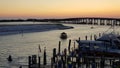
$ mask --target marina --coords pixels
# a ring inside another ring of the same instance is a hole
[[[0,68],[120,68],[120,0],[0,0]]]
[[[78,47],[78,43],[75,41],[79,39],[80,36],[81,41],[84,40],[94,40],[94,36],[95,34],[98,38],[100,34],[100,32],[102,32],[101,34],[106,31],[103,29],[108,29],[111,27],[107,26],[100,26],[98,25],[94,26],[94,29],[89,29],[92,27],[89,25],[83,25],[69,24],[65,24],[63,25],[69,26],[73,26],[74,28],[75,29],[60,30],[56,30],[41,32],[27,33],[23,33],[23,36],[20,32],[20,34],[14,34],[10,35],[0,36],[1,37],[0,41],[1,40],[0,44],[1,46],[0,56],[1,54],[0,60],[1,58],[0,63],[1,61],[0,66],[2,68],[9,68],[7,67],[16,68],[20,68],[18,67],[22,66],[22,68],[28,68],[29,64],[28,66],[29,59],[28,61],[28,56],[36,55],[38,57],[39,54],[41,61],[40,59],[40,61],[42,68],[43,66],[44,51],[44,47],[46,47],[46,56],[47,56],[46,60],[47,60],[46,64],[46,68],[49,66],[50,68],[51,66],[51,65],[55,66],[53,65],[55,64],[51,64],[52,57],[54,57],[53,54],[53,49],[56,48],[56,55],[59,51],[59,53],[62,53],[66,47],[67,51],[67,57],[69,54],[68,47],[70,43],[71,45],[71,48],[69,49],[73,48],[73,50]],[[60,33],[63,33],[61,32],[66,32],[68,37],[66,40],[61,40],[60,37]],[[94,62],[100,62],[101,57],[83,56],[85,57],[81,57],[81,59],[86,57],[91,58],[96,58],[96,61]],[[107,60],[106,62],[110,62],[108,61],[111,60],[111,64],[114,59],[117,60],[120,58],[109,58],[105,57],[106,61]],[[10,63],[6,61],[8,60],[6,58],[10,55],[11,55],[13,59],[14,60]],[[115,28],[117,28],[116,31],[117,32],[119,32],[119,28],[120,29],[117,25]],[[40,45],[41,49],[41,52],[39,53],[39,49],[38,45]],[[86,67],[86,64],[82,64],[83,67]],[[60,49],[59,50],[58,44],[60,45]],[[71,43],[69,41],[71,38]],[[90,62],[90,67],[92,66]],[[88,61],[91,62],[92,62],[92,60]],[[81,63],[83,63],[82,60]],[[110,67],[108,66],[107,66],[108,68]],[[110,32],[112,31],[111,29]],[[38,58],[37,60],[38,63]],[[98,30],[99,28],[99,32]],[[91,37],[92,35],[92,39]],[[75,44],[75,48],[74,46]],[[58,42],[59,41],[61,42]]]

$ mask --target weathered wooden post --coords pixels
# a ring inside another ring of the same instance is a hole
[[[67,49],[65,48],[64,50],[65,62],[67,58],[66,59],[67,55]]]
[[[87,36],[85,36],[85,40],[87,40]]]
[[[47,61],[46,56],[47,58],[46,53],[46,46],[44,49],[44,56],[43,61],[43,65],[46,65],[47,63]]]
[[[61,51],[61,41],[59,41],[58,52],[59,55]]]
[[[41,59],[39,55],[38,60],[38,68],[41,68]]]
[[[56,48],[54,48],[53,51],[53,63],[55,63],[56,52]]]
[[[67,56],[67,49],[65,47],[64,52],[64,61],[63,68],[66,68]]]
[[[71,41],[70,39],[69,41],[68,49],[69,53],[70,53]]]
[[[29,56],[28,59],[28,68],[31,68],[31,56]]]

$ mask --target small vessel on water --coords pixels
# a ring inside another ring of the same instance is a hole
[[[95,27],[92,27],[94,26],[90,27],[92,29]]]
[[[61,39],[67,39],[67,34],[64,32],[62,32],[60,36]]]

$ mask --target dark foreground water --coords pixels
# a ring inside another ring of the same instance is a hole
[[[80,37],[84,40],[85,39],[84,36],[86,35],[91,36],[89,35],[93,34],[91,35],[96,34],[98,35],[98,33],[106,31],[109,27],[110,26],[92,26],[94,27],[92,30],[90,25],[83,25],[69,24],[65,24],[63,25],[69,26],[73,26],[74,28],[75,29],[61,30],[54,30],[42,32],[38,32],[22,33],[18,34],[2,35],[0,37],[0,68],[17,68],[21,65],[25,67],[23,68],[27,68],[28,57],[27,59],[27,57],[34,54],[38,55],[38,46],[40,43],[42,51],[40,54],[41,58],[43,55],[43,50],[45,46],[47,51],[47,55],[48,59],[47,57],[48,64],[50,64],[50,59],[52,55],[52,49],[54,48],[58,48],[58,44],[60,40],[62,43],[61,49],[67,48],[68,44],[68,40],[71,39],[72,41],[73,42]],[[66,32],[68,35],[68,39],[66,40],[61,40],[59,37],[61,32]],[[13,61],[12,63],[8,63],[6,58],[10,55],[14,56],[13,57]],[[119,32],[120,32],[119,30],[120,28],[118,27],[116,27],[116,31]],[[77,42],[76,45],[77,47]],[[42,58],[41,61],[42,63]],[[24,23],[26,23],[25,21]],[[72,42],[72,46],[73,44]]]

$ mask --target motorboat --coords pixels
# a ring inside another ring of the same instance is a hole
[[[62,32],[60,36],[61,39],[67,39],[67,33],[63,32]]]

